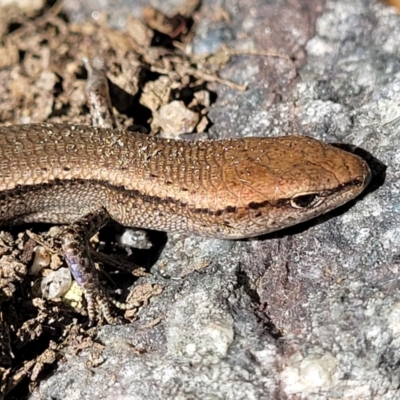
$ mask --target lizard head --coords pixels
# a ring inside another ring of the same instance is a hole
[[[223,219],[230,237],[240,238],[260,235],[288,227],[316,217],[342,205],[360,194],[369,183],[371,176],[370,170],[366,162],[358,156],[333,146],[308,137],[290,136],[278,138],[249,138],[235,146],[235,162],[232,154],[232,163],[229,163],[230,147],[224,157],[228,160],[228,168],[224,173],[226,186],[236,197],[236,203],[232,197],[233,206],[226,209],[236,211],[230,215],[227,211]]]

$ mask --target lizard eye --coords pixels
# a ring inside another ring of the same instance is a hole
[[[290,203],[293,208],[301,209],[305,209],[312,208],[318,206],[323,203],[325,199],[317,194],[318,193],[305,193],[303,194],[297,195],[290,200]]]

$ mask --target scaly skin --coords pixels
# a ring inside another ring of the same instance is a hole
[[[148,137],[119,130],[59,124],[33,124],[0,128],[0,225],[28,222],[41,222],[71,224],[66,231],[63,248],[70,268],[79,284],[83,287],[88,303],[90,321],[94,319],[96,304],[100,305],[102,313],[109,322],[114,322],[97,282],[91,261],[85,251],[87,238],[81,239],[87,225],[92,233],[111,218],[124,225],[144,228],[229,239],[252,237],[284,228],[302,222],[331,210],[354,198],[364,190],[370,179],[370,170],[366,163],[357,156],[311,138],[296,136],[189,142]],[[97,216],[99,223],[93,227],[88,219],[90,215]]]
[[[0,222],[28,222],[71,223],[89,212],[104,207],[113,219],[124,225],[222,238],[244,238],[271,232],[307,220],[339,206],[360,194],[369,182],[370,171],[366,163],[357,156],[308,137],[294,136],[271,138],[251,138],[194,142],[149,138],[144,135],[115,130],[71,125],[38,124],[6,127],[0,127]],[[303,204],[296,204],[291,200],[306,194],[315,194],[314,206],[307,204],[307,198],[303,198]]]

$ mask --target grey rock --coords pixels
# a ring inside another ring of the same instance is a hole
[[[222,74],[227,79],[249,84],[249,90],[241,93],[223,86],[216,87],[218,99],[211,109],[212,137],[263,135],[306,134],[325,141],[350,144],[361,148],[374,173],[370,189],[357,201],[317,220],[277,234],[251,241],[227,242],[171,235],[149,281],[161,283],[165,291],[139,313],[139,320],[128,326],[107,326],[100,330],[98,339],[105,344],[104,362],[92,370],[84,368],[88,353],[71,356],[31,395],[32,399],[279,399],[357,399],[361,398],[400,399],[400,299],[398,276],[400,265],[400,136],[398,132],[400,127],[400,18],[396,11],[380,2],[367,0],[315,2],[266,2],[259,0],[208,1],[203,2],[199,34],[195,39],[195,52],[214,51],[221,42],[234,49],[276,49],[291,56],[294,60],[244,55],[235,57]],[[227,10],[232,20],[214,23],[212,16],[218,6]],[[151,328],[142,329],[158,316],[163,316],[161,323]],[[134,353],[135,346],[146,349],[144,354]]]

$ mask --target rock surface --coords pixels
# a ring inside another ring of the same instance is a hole
[[[328,141],[355,145],[370,163],[375,176],[367,193],[353,203],[317,220],[272,236],[250,241],[229,242],[171,235],[149,281],[161,284],[165,291],[139,313],[139,320],[128,326],[105,326],[100,331],[97,339],[105,345],[101,363],[94,368],[87,367],[88,352],[70,357],[31,395],[31,399],[295,399],[357,398],[399,399],[400,331],[400,297],[398,281],[400,262],[400,136],[398,132],[400,123],[400,17],[394,9],[376,1],[356,0],[277,2],[254,0],[213,1],[205,0],[202,6],[193,48],[195,52],[216,51],[223,44],[240,52],[223,72],[223,77],[250,86],[243,92],[215,85],[218,97],[209,115],[214,124],[211,133],[213,137],[281,135],[296,132]],[[246,54],[250,51],[266,52],[274,50],[290,55],[291,60]],[[151,322],[161,317],[160,323],[152,327]]]

